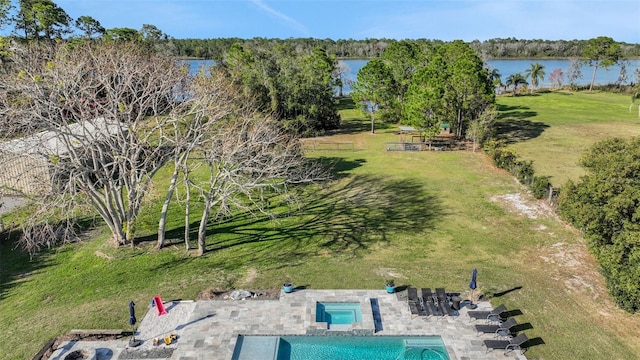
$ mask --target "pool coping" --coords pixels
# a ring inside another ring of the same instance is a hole
[[[247,300],[165,301],[166,315],[159,316],[155,308],[150,308],[140,322],[135,337],[143,343],[137,348],[128,348],[128,340],[103,342],[99,341],[83,341],[62,343],[50,359],[61,360],[71,352],[80,349],[96,349],[97,360],[125,358],[134,359],[136,355],[155,348],[152,344],[153,339],[173,334],[177,336],[177,341],[169,345],[159,345],[164,348],[174,349],[170,359],[189,360],[227,360],[232,358],[238,335],[326,335],[328,330],[315,322],[315,306],[317,301],[334,302],[377,302],[379,310],[380,329],[375,329],[375,317],[373,313],[363,313],[363,322],[367,318],[367,328],[353,329],[351,335],[380,335],[417,336],[440,335],[452,360],[475,359],[479,360],[526,359],[518,350],[505,355],[500,351],[487,351],[482,340],[492,339],[491,334],[477,334],[473,325],[483,323],[479,321],[472,322],[466,314],[467,308],[462,308],[458,317],[415,317],[411,315],[405,296],[401,293],[389,294],[382,290],[321,290],[305,289],[289,293],[282,293],[279,300]],[[478,310],[491,309],[491,304],[487,302],[477,302]]]

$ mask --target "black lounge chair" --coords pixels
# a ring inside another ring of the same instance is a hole
[[[407,290],[407,298],[410,311],[412,315],[421,316],[426,316],[427,314],[422,305],[418,296],[417,289],[410,287]]]
[[[493,333],[495,337],[511,337],[511,329],[517,325],[518,325],[515,319],[511,318],[506,320],[506,321],[499,325],[474,325],[479,337],[479,335],[485,333]]]
[[[450,316],[457,316],[459,315],[458,311],[455,310],[450,306],[449,299],[447,296],[444,288],[436,288],[436,294],[438,301],[440,307],[441,307],[443,314],[446,314]]]
[[[443,316],[443,313],[440,307],[436,305],[437,299],[433,295],[430,288],[422,288],[421,293],[422,291],[422,297],[425,309],[427,309],[427,312],[434,316]]]
[[[470,311],[467,313],[471,319],[469,320],[485,319],[489,322],[500,322],[506,319],[502,314],[506,312],[507,308],[502,304],[490,311]]]
[[[508,352],[516,350],[522,350],[522,345],[529,340],[525,334],[520,334],[514,338],[510,340],[484,340],[484,344],[487,348],[487,352],[494,349],[504,349],[505,356]]]

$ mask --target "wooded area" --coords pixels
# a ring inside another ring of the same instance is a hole
[[[304,38],[282,39],[255,38],[251,39],[231,38],[224,38],[220,39],[168,39],[165,45],[176,56],[222,60],[222,57],[234,43],[265,46],[273,46],[277,44],[287,44],[298,51],[309,53],[316,47],[320,47],[326,50],[328,54],[341,58],[373,58],[381,56],[386,48],[401,39],[322,39]],[[482,41],[476,40],[467,43],[484,59],[507,58],[560,58],[581,57],[587,44],[587,40],[533,40],[509,38],[499,38]],[[634,44],[620,43],[624,56],[628,58],[640,58],[640,44]],[[433,39],[411,39],[419,44],[435,46],[444,43],[444,41]]]

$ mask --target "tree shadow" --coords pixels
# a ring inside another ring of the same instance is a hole
[[[305,261],[305,257],[317,256],[318,250],[325,254],[333,253],[354,257],[377,243],[390,243],[391,233],[404,232],[419,233],[427,229],[432,229],[438,219],[445,214],[436,197],[426,193],[423,184],[410,180],[393,180],[376,176],[356,176],[335,182],[325,187],[304,187],[298,195],[297,206],[274,217],[249,211],[240,212],[231,217],[208,223],[206,251],[211,252],[233,249],[250,253],[253,261],[275,266],[295,266]],[[184,226],[167,231],[167,238],[183,236]],[[197,234],[198,221],[191,224],[193,239]],[[152,241],[157,235],[151,235],[138,241]],[[272,208],[282,208],[283,204],[273,201]],[[255,246],[243,247],[248,244],[260,244]]]
[[[362,159],[348,160],[344,158],[340,157],[318,157],[313,160],[316,161],[322,166],[328,167],[333,174],[338,178],[348,176],[350,171],[362,166],[366,163],[367,159]]]
[[[510,144],[535,138],[541,135],[549,126],[541,122],[534,122],[527,120],[506,119],[508,120],[496,123],[495,130],[496,138],[503,141],[508,144]]]
[[[7,292],[14,287],[29,281],[30,276],[38,272],[50,264],[46,257],[38,256],[31,258],[29,254],[21,249],[18,243],[21,232],[8,230],[0,233],[0,302],[4,299]]]
[[[315,255],[320,247],[324,252],[346,254],[354,257],[361,251],[365,251],[375,244],[389,242],[389,234],[395,232],[421,232],[434,227],[435,221],[443,215],[443,210],[435,197],[426,193],[422,184],[409,180],[390,180],[374,176],[357,176],[324,189],[306,192],[299,201],[300,209],[275,227],[270,218],[257,218],[251,223],[237,221],[213,224],[207,234],[224,233],[227,239],[215,238],[207,244],[207,251],[217,251],[251,243],[262,242],[260,248],[251,248],[257,254],[269,252],[268,260],[289,266],[293,263],[304,261],[304,256]]]
[[[348,160],[340,157],[321,157],[313,159],[323,166],[327,167],[334,177],[338,179],[349,176],[348,172],[361,166],[366,163],[365,159]],[[209,222],[217,224],[232,223],[254,225],[256,222],[269,221],[281,215],[267,216],[258,216],[250,210],[246,211],[238,211],[229,217],[215,220]],[[163,247],[178,245],[184,245],[184,236],[185,226],[181,226],[165,230],[165,241]],[[135,237],[135,244],[139,244],[152,242],[156,242],[158,237],[156,232],[147,235]],[[198,234],[199,220],[189,223],[189,238],[193,240],[197,239]],[[266,200],[272,203],[269,210],[275,212],[275,209],[281,206],[278,199],[274,195],[273,199]],[[207,235],[213,232],[211,225],[209,225]],[[288,216],[292,212],[288,212]]]

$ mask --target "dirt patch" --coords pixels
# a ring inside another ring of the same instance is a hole
[[[592,257],[588,252],[584,244],[569,244],[561,242],[539,249],[538,255],[547,266],[551,275],[558,280],[563,282],[568,292],[577,293],[588,296],[594,299],[601,298],[606,299],[606,289],[603,283],[601,275],[596,271],[597,265]]]
[[[396,272],[396,269],[390,268],[379,268],[374,270],[375,274],[382,277],[386,280],[387,279],[396,279],[407,278]]]
[[[195,300],[229,300],[233,301],[232,294],[235,290],[208,289],[201,292]],[[260,289],[256,290],[248,290],[252,295],[244,300],[278,300],[280,297],[280,289]]]
[[[505,206],[509,210],[525,216],[531,219],[535,219],[547,217],[555,217],[555,214],[553,210],[549,205],[542,201],[537,201],[525,198],[521,193],[497,195],[490,198],[491,201],[497,202]]]

